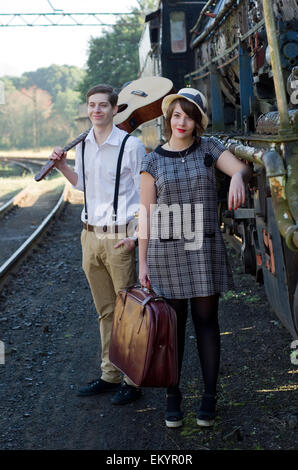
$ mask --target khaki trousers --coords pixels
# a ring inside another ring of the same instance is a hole
[[[125,237],[125,234],[99,234],[83,229],[81,234],[82,254],[82,266],[90,286],[93,298],[98,315],[99,326],[101,342],[101,369],[102,373],[101,378],[108,382],[115,383],[119,383],[121,379],[120,371],[109,361],[109,346],[113,320],[114,307],[117,293],[119,289],[136,283],[136,263],[135,250],[129,251],[124,245],[114,249],[114,246],[117,242]],[[125,376],[125,381],[132,386],[134,384]]]

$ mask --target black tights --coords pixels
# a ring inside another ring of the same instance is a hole
[[[220,334],[218,322],[218,303],[219,295],[217,294],[212,296],[191,298],[190,301],[192,318],[195,330],[197,343],[198,352],[200,360],[205,389],[205,393],[215,394],[219,369],[220,353]],[[188,303],[188,299],[166,299],[176,312],[177,316],[178,352],[178,358],[179,380],[181,372],[184,350]],[[175,392],[176,387],[171,387],[167,389],[167,393]]]

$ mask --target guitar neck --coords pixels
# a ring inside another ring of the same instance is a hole
[[[65,152],[66,152],[75,146],[79,143],[86,138],[91,128],[90,126],[90,128],[82,133],[76,138],[71,142],[64,147],[63,147],[62,151]]]
[[[119,110],[113,121],[118,128],[130,133],[132,132],[143,123],[156,118],[162,115],[161,102],[166,95],[174,92],[172,81],[163,77],[145,77],[131,82],[120,91],[118,98]],[[49,160],[35,177],[36,182],[42,180],[55,165],[55,160]],[[91,129],[88,130],[79,135],[75,140],[65,146],[62,150],[66,152],[83,140]]]
[[[35,180],[38,181],[42,180],[55,166],[56,162],[53,160],[48,160],[44,166],[41,169],[35,176]],[[80,134],[80,135],[71,142],[66,145],[62,148],[63,153],[66,152],[74,147],[86,138],[91,128],[89,128],[89,129]]]

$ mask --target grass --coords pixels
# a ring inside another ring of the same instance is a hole
[[[0,206],[13,197],[21,190],[34,183],[34,174],[27,173],[24,169],[6,162],[0,162]],[[28,159],[40,158],[47,159],[52,151],[52,148],[42,148],[39,152],[35,152],[33,149],[0,151],[0,157],[10,158],[13,159],[14,157]],[[60,172],[52,171],[47,177],[46,179],[55,179],[60,177]],[[68,153],[68,158],[73,161],[75,156],[75,150],[71,149]],[[36,172],[38,171],[36,167]]]
[[[12,178],[20,176],[24,176],[28,173],[25,169],[13,164],[6,163],[0,162],[0,178]]]
[[[251,294],[248,292],[243,291],[241,292],[227,291],[223,296],[221,300],[228,301],[233,301],[238,302],[242,300],[243,300],[248,303],[256,303],[260,301],[262,299],[257,295]]]
[[[0,157],[6,157],[11,158],[15,157],[22,158],[41,158],[48,159],[49,155],[53,152],[53,148],[49,147],[44,147],[46,148],[42,148],[38,151],[33,150],[35,149],[20,149],[0,150]],[[76,150],[72,149],[68,152],[68,158],[70,159],[74,159],[75,155],[75,151]]]
[[[9,177],[0,177],[0,202],[9,199],[22,189],[26,187],[31,183],[32,183],[33,178],[31,174],[26,174],[25,176]]]
[[[15,196],[18,192],[25,188],[29,186],[39,185],[40,186],[42,182],[38,183],[34,181],[34,175],[30,174],[24,172],[22,176],[9,175],[9,172],[7,172],[7,176],[2,176],[0,171],[0,205],[3,204],[11,198]],[[47,177],[44,181],[56,180],[62,177],[59,172],[53,171],[50,176]]]
[[[37,197],[37,194],[44,192],[51,191],[55,188],[59,192],[62,188],[66,180],[56,171],[53,178],[45,179],[39,183],[35,181],[32,175],[27,175],[23,177],[11,178],[0,178],[0,206],[13,197],[20,191],[24,188],[30,187],[30,194],[33,199]]]

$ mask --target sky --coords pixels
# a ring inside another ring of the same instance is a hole
[[[0,77],[6,75],[20,76],[23,72],[36,70],[41,67],[47,67],[53,64],[64,65],[73,65],[84,68],[88,57],[88,41],[91,36],[99,37],[103,28],[98,25],[90,27],[86,26],[46,27],[30,27],[26,26],[0,27],[0,42],[1,46],[0,65]],[[49,13],[55,10],[62,10],[66,13],[75,13],[129,12],[131,8],[138,5],[136,0],[8,0],[0,0],[0,14],[9,13]],[[101,19],[105,22],[110,23],[115,21],[116,17],[102,15]],[[9,17],[0,17],[0,24],[6,24]]]

